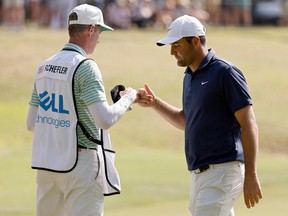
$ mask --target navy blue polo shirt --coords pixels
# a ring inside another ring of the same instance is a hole
[[[183,84],[183,108],[186,120],[185,133],[185,149],[187,164],[190,171],[209,164],[214,164],[232,161],[239,161],[244,162],[243,149],[241,139],[241,129],[239,124],[234,115],[235,111],[252,104],[245,78],[241,71],[227,61],[217,58],[213,49],[210,49],[208,54],[203,60],[198,69],[193,73],[189,67],[186,68]]]

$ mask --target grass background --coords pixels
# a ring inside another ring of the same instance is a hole
[[[219,28],[207,27],[208,47],[213,47],[219,57],[225,58],[237,65],[245,74],[254,103],[254,107],[260,131],[260,151],[258,163],[258,170],[263,189],[264,197],[256,208],[246,210],[242,197],[238,202],[236,208],[236,216],[269,216],[267,215],[287,216],[288,184],[288,145],[288,115],[287,111],[288,101],[287,89],[288,85],[288,33],[287,28],[260,27],[248,28]],[[157,216],[162,214],[166,216],[188,216],[189,180],[183,150],[183,132],[172,127],[151,110],[134,106],[133,111],[124,116],[122,120],[110,130],[113,146],[117,153],[116,164],[121,177],[122,187],[122,195],[105,198],[105,216]],[[35,215],[35,171],[30,169],[32,134],[26,131],[26,118],[28,103],[33,85],[33,76],[39,63],[62,48],[68,39],[66,31],[54,31],[46,29],[28,29],[19,35],[0,28],[0,177],[0,216],[28,216]],[[102,32],[100,43],[91,57],[97,62],[102,72],[108,99],[110,89],[120,83],[137,89],[148,83],[155,93],[167,101],[177,106],[181,106],[182,83],[184,69],[177,66],[174,57],[169,54],[170,46],[157,47],[154,42],[165,36],[166,31],[146,30]]]

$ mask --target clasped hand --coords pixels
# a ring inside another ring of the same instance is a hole
[[[137,101],[139,106],[146,107],[151,107],[155,105],[156,101],[156,97],[154,93],[146,83],[144,86],[144,88],[140,88],[137,94],[138,96],[138,101]]]
[[[152,90],[151,90],[147,84],[145,84],[144,87],[139,89],[138,92],[134,89],[129,87],[124,90],[120,92],[120,96],[123,97],[121,96],[127,95],[133,99],[134,103],[138,103],[140,106],[145,107],[149,107],[154,106],[156,99],[156,97]]]

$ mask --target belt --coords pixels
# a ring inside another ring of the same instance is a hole
[[[197,169],[196,169],[192,171],[196,174],[199,174],[209,169],[210,167],[210,165],[207,165],[200,167]]]
[[[78,151],[79,152],[81,152],[82,149],[91,150],[96,150],[97,152],[97,148],[92,148],[86,147],[79,145],[77,145]]]
[[[229,162],[217,164],[210,164],[200,167],[199,168],[192,171],[193,172],[196,174],[199,174],[207,170],[212,167],[213,169],[213,167],[228,166],[235,165],[240,166],[244,163],[237,161],[231,161]]]

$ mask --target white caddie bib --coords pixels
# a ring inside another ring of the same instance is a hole
[[[99,158],[100,163],[99,178],[101,179],[102,183],[102,187],[104,196],[109,196],[113,195],[120,194],[121,188],[120,178],[117,170],[114,163],[115,161],[115,151],[112,150],[111,142],[110,137],[109,130],[103,130],[101,131],[102,135],[103,145],[99,145],[97,153]]]
[[[120,178],[117,170],[114,163],[115,161],[115,156],[116,152],[112,150],[112,147],[110,137],[109,130],[105,130],[101,129],[101,140],[96,139],[91,135],[88,132],[83,125],[79,121],[79,127],[80,125],[81,129],[87,138],[89,140],[97,144],[98,146],[97,153],[99,160],[99,174],[97,178],[101,184],[102,186],[102,191],[104,196],[109,196],[113,195],[120,194],[121,188]]]
[[[73,96],[73,80],[75,71],[78,66],[82,62],[87,58],[76,52],[63,50],[62,51],[48,59],[40,65],[35,77],[35,80],[37,92],[40,99],[40,104],[36,118],[32,155],[32,168],[36,169],[40,169],[58,172],[69,172],[76,166],[77,160],[77,133],[76,135],[77,117]]]

